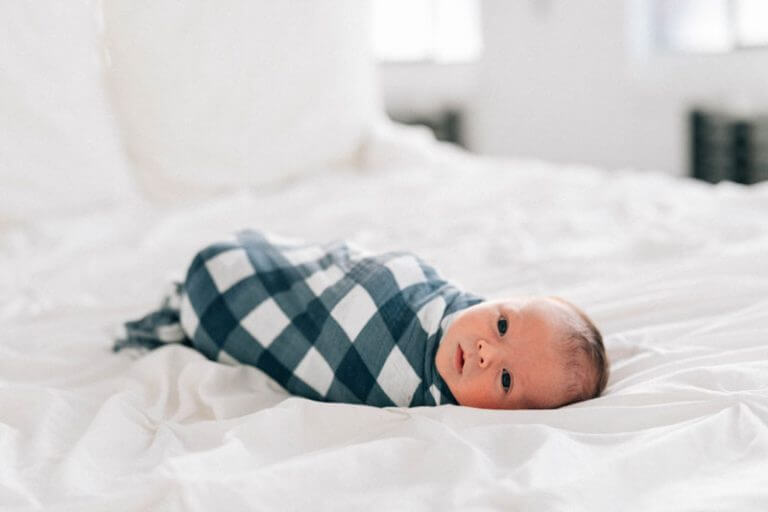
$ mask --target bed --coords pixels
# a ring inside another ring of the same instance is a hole
[[[368,8],[363,1],[333,1],[309,9],[305,2],[232,2],[223,10],[168,2],[115,2],[81,2],[57,13],[54,4],[5,4],[0,43],[0,104],[9,115],[0,119],[0,187],[0,507],[4,510],[639,510],[765,510],[768,501],[768,186],[705,183],[656,173],[475,156],[434,141],[423,131],[386,122],[368,54],[360,50]],[[513,294],[558,294],[584,307],[603,331],[613,370],[604,396],[556,410],[492,411],[450,406],[407,409],[320,403],[288,395],[257,369],[218,364],[189,349],[173,345],[142,355],[110,351],[119,324],[156,306],[168,281],[180,275],[194,250],[225,233],[247,227],[318,241],[346,239],[372,250],[413,250],[463,287],[490,298]],[[249,50],[253,66],[242,66],[238,47],[254,35],[277,42]],[[301,30],[278,30],[275,20],[295,20]],[[246,117],[236,116],[247,97]],[[268,68],[269,81],[256,79]]]

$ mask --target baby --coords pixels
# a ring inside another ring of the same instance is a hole
[[[598,396],[606,386],[609,369],[601,335],[586,315],[570,303],[555,297],[520,297],[488,302],[442,279],[433,268],[411,253],[395,252],[372,255],[346,243],[310,244],[249,230],[200,250],[195,256],[182,283],[176,283],[160,308],[139,320],[125,323],[125,334],[115,343],[115,351],[130,346],[153,348],[169,343],[181,343],[196,349],[214,361],[255,365],[293,394],[317,400],[384,406],[412,407],[450,404],[497,409],[554,408]]]
[[[474,305],[460,312],[447,328],[440,343],[435,360],[438,371],[449,387],[458,404],[473,407],[497,409],[526,409],[553,408],[599,396],[606,386],[608,375],[608,363],[600,333],[586,315],[570,303],[556,297],[517,297]]]

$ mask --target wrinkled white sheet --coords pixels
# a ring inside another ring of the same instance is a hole
[[[4,510],[357,510],[361,509],[564,510],[766,510],[768,499],[768,186],[705,185],[651,173],[611,172],[522,161],[476,160],[449,153],[398,163],[399,171],[331,174],[284,186],[251,191],[181,210],[161,211],[147,205],[88,217],[51,219],[0,231],[0,507]],[[166,347],[139,358],[110,352],[113,327],[155,305],[168,278],[183,270],[194,250],[213,237],[246,226],[322,241],[343,237],[375,250],[412,249],[464,287],[490,297],[518,293],[554,293],[571,299],[591,314],[603,329],[614,370],[604,397],[553,411],[486,411],[450,406],[414,409],[380,409],[340,404],[323,404],[288,396],[255,369],[214,364],[188,348]],[[396,146],[385,149],[395,162]]]

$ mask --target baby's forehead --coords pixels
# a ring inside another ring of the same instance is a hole
[[[580,316],[574,307],[569,303],[556,297],[540,296],[517,296],[494,301],[495,304],[503,309],[509,310],[526,317],[539,318],[545,319],[554,326],[558,326],[569,327],[579,322]]]

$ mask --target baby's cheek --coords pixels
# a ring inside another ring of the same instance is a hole
[[[489,409],[500,409],[505,408],[505,405],[499,397],[493,395],[485,388],[481,388],[478,386],[468,386],[458,395],[456,397],[459,403],[464,406]]]

